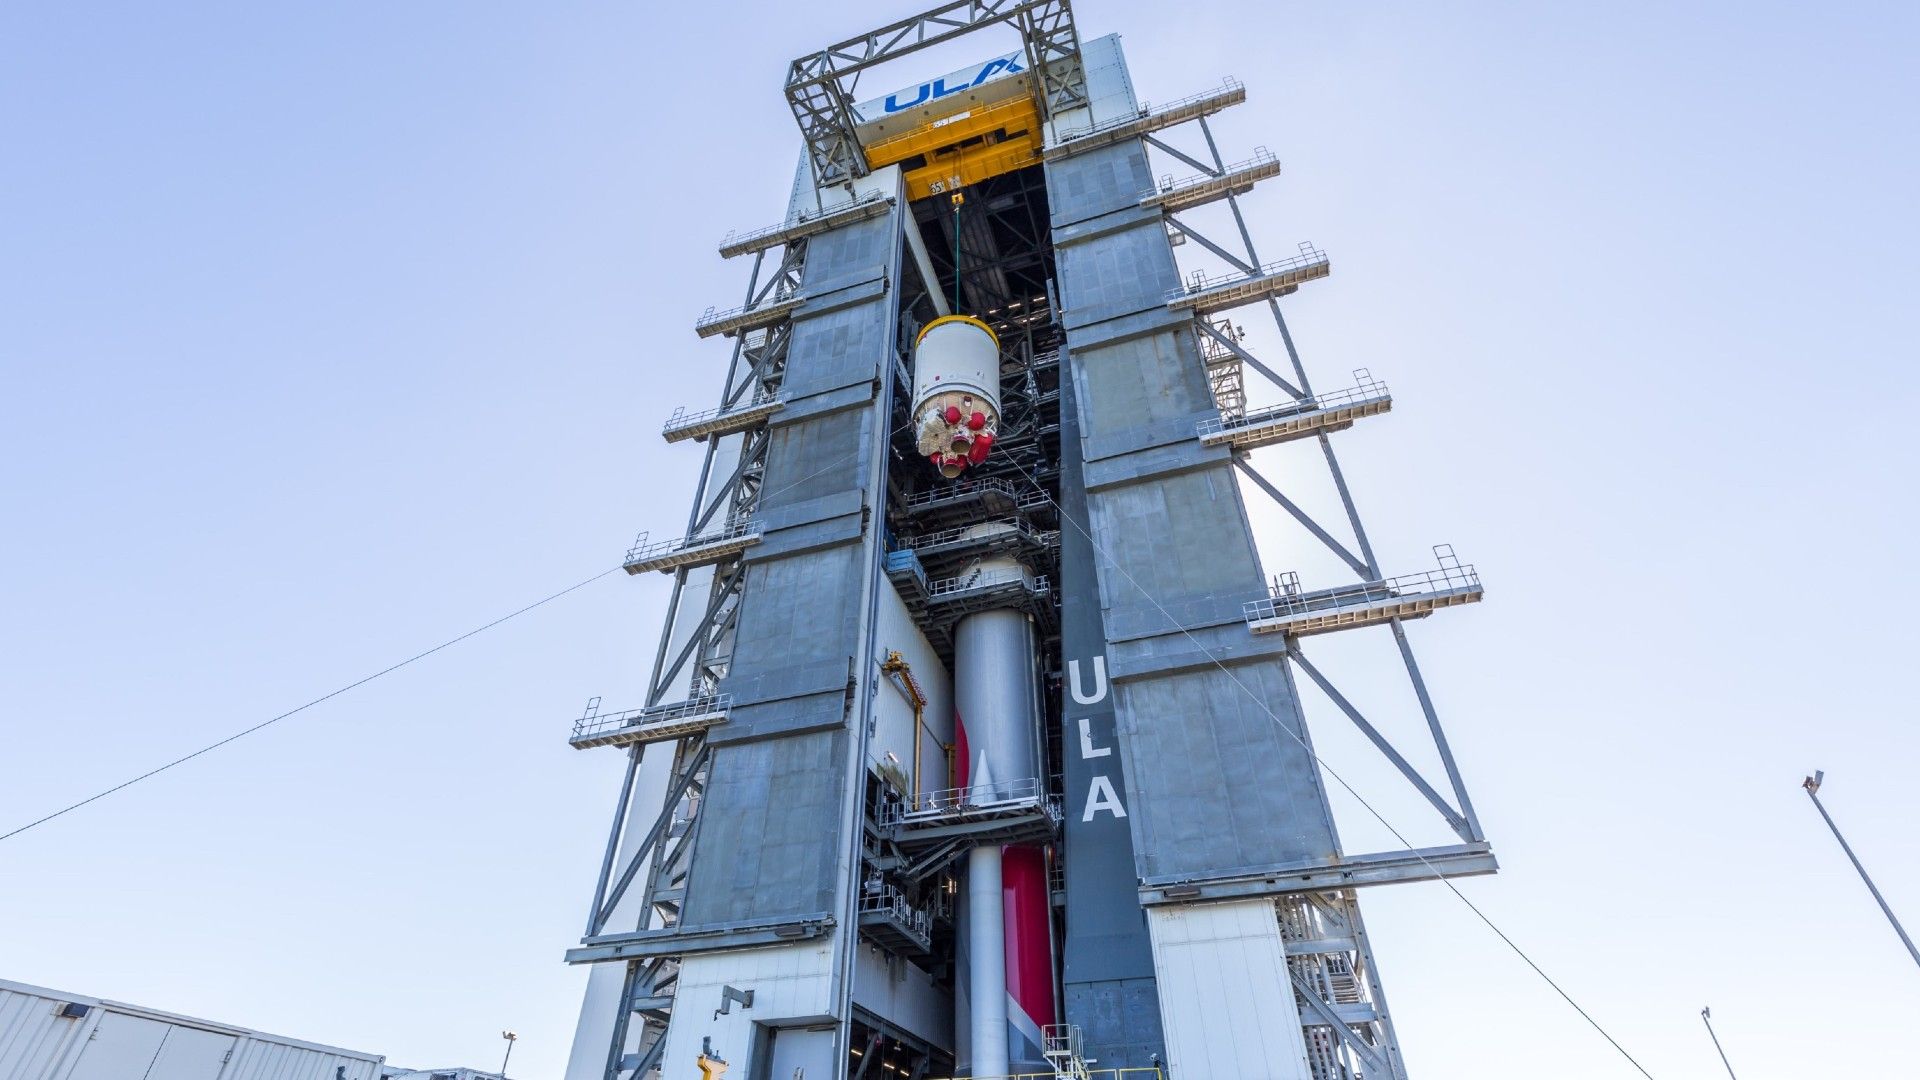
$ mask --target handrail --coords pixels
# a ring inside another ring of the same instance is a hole
[[[642,532],[628,551],[625,562],[630,565],[672,553],[730,541],[760,531],[760,523],[755,519],[738,519],[715,531],[653,542],[649,542],[650,533]]]
[[[1300,591],[1297,571],[1284,574],[1272,589],[1270,598],[1247,602],[1242,608],[1248,621],[1290,617],[1428,594],[1469,591],[1481,588],[1481,582],[1474,565],[1461,563],[1453,553],[1450,545],[1439,545],[1434,549],[1440,564],[1439,569],[1307,592]]]
[[[1036,575],[1024,566],[987,569],[977,569],[966,574],[931,582],[928,586],[928,600],[934,600],[971,591],[986,589],[1009,584],[1019,583],[1035,594],[1044,594],[1050,591],[1050,580],[1044,575]]]
[[[597,713],[597,699],[589,705],[588,712],[574,722],[572,738],[576,739],[629,727],[662,723],[715,713],[724,714],[732,708],[733,696],[730,692],[696,697],[680,702],[630,709],[612,713]]]
[[[1141,192],[1141,198],[1146,199],[1174,193],[1191,186],[1200,186],[1210,181],[1219,181],[1228,179],[1237,173],[1272,164],[1278,165],[1278,158],[1264,146],[1257,146],[1250,158],[1223,166],[1219,173],[1200,172],[1175,180],[1170,173],[1163,177],[1155,187],[1147,188]]]
[[[1026,778],[972,786],[926,791],[906,799],[893,799],[882,809],[882,824],[894,824],[916,817],[934,817],[967,811],[1019,809],[1032,806],[1047,809],[1044,789],[1039,778]]]
[[[1277,420],[1312,412],[1334,409],[1381,399],[1388,396],[1387,384],[1371,376],[1368,368],[1353,369],[1356,382],[1354,386],[1248,412],[1236,418],[1219,417],[1201,420],[1197,425],[1198,433],[1203,436],[1254,427]]]
[[[1250,273],[1235,269],[1211,275],[1196,270],[1183,285],[1168,291],[1166,299],[1171,301],[1193,296],[1227,285],[1254,281],[1283,274],[1291,270],[1303,269],[1328,260],[1325,252],[1308,242],[1299,244],[1300,255],[1260,265]]]
[[[743,247],[752,251],[751,245],[801,226],[879,201],[891,201],[892,196],[877,189],[818,209],[812,212],[803,211],[776,224],[756,229],[743,234],[730,229],[719,245],[722,249]]]
[[[784,403],[784,395],[763,388],[748,402],[720,406],[698,412],[689,413],[684,406],[678,407],[663,425],[663,432],[668,432],[723,417],[730,414],[744,412]]]
[[[1136,111],[1094,124],[1057,133],[1054,147],[1063,147],[1072,142],[1104,133],[1162,114],[1171,113],[1214,97],[1230,94],[1236,90],[1244,91],[1244,84],[1230,74],[1224,78],[1220,86],[1201,91],[1167,102],[1156,108],[1148,101],[1140,102]]]

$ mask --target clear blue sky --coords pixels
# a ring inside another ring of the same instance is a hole
[[[1287,163],[1247,204],[1269,252],[1311,238],[1332,253],[1336,273],[1289,301],[1298,338],[1325,383],[1362,364],[1394,384],[1396,411],[1340,438],[1384,560],[1412,570],[1447,540],[1486,575],[1490,601],[1413,629],[1505,874],[1462,885],[1663,1079],[1714,1074],[1697,1009],[1708,1002],[1742,1077],[1802,1077],[1884,1054],[1920,1010],[1920,979],[1797,788],[1804,771],[1829,770],[1828,800],[1893,903],[1920,925],[1920,741],[1913,704],[1916,386],[1910,316],[1916,285],[1915,8],[1896,4],[1169,4],[1084,0],[1076,9],[1086,33],[1122,32],[1143,95],[1169,99],[1237,74],[1252,99],[1218,125],[1230,156],[1264,143]],[[657,439],[666,412],[713,398],[725,351],[689,330],[703,306],[736,303],[744,269],[714,256],[720,235],[779,216],[797,143],[778,85],[790,56],[914,7],[419,4],[12,4],[0,18],[0,658],[0,830],[284,709],[613,564],[637,528],[672,529],[691,486],[696,451]],[[521,1031],[516,1073],[558,1076],[584,978],[559,960],[580,926],[616,786],[618,755],[571,752],[563,735],[585,697],[637,698],[665,594],[661,578],[610,578],[545,610],[0,847],[0,974],[432,1063],[497,1064],[500,1027]],[[1441,888],[1422,886],[1368,894],[1371,928],[1415,1076],[1621,1078],[1625,1066]],[[1319,709],[1323,746],[1396,816],[1418,813]],[[1292,566],[1298,545],[1273,521],[1269,569]],[[1364,704],[1403,724],[1412,713],[1381,686]]]

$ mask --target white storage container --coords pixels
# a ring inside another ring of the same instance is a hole
[[[384,1058],[110,1001],[0,980],[0,1080],[380,1080]]]

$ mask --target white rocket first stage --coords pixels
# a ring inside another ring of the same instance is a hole
[[[990,844],[973,848],[967,857],[966,960],[963,969],[967,1068],[979,1077],[1007,1076],[1018,1065],[1042,1065],[1043,1028],[1055,1020],[1053,949],[1044,851],[1034,846]],[[1032,796],[1042,772],[1037,741],[1040,707],[1035,666],[1037,646],[1028,614],[1011,607],[970,614],[956,625],[954,640],[956,779],[973,805]],[[914,352],[912,413],[918,450],[949,480],[987,459],[1000,420],[999,339],[985,323],[970,316],[951,314],[928,323],[919,334]],[[1025,574],[1029,568],[1010,556],[982,558],[971,570],[978,574]]]
[[[990,843],[970,850],[967,865],[965,997],[968,1060],[972,1076],[997,1077],[1042,1065],[1043,1029],[1054,1022],[1053,948],[1044,852],[1039,847]],[[962,618],[955,632],[956,761],[969,803],[980,805],[1032,795],[1038,782],[1036,646],[1031,623],[1026,613],[1004,607]],[[1025,570],[1014,559],[984,559],[981,570]]]

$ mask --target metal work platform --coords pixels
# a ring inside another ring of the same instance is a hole
[[[952,659],[952,627],[960,618],[982,611],[1010,607],[1032,614],[1045,630],[1053,624],[1053,610],[1049,600],[1053,587],[1047,575],[1037,575],[1025,566],[987,569],[975,568],[947,578],[931,579],[913,548],[903,548],[888,552],[884,570],[916,623],[942,657]]]
[[[1281,162],[1265,148],[1259,147],[1251,158],[1226,166],[1219,175],[1201,173],[1179,180],[1167,177],[1157,186],[1142,193],[1139,201],[1142,206],[1157,206],[1168,212],[1176,212],[1249,192],[1258,181],[1280,175]]]
[[[853,199],[833,204],[811,214],[803,213],[774,225],[741,235],[729,232],[718,248],[722,259],[769,249],[887,213],[893,202],[892,196],[875,191]]]
[[[975,612],[1010,607],[1040,615],[1043,610],[1050,614],[1050,609],[1045,601],[1052,593],[1050,579],[1021,566],[989,569],[977,569],[949,578],[933,581],[928,585],[926,601],[930,609],[939,608],[943,617],[958,618]]]
[[[890,953],[923,956],[932,953],[932,918],[929,913],[914,908],[896,888],[888,887],[878,894],[863,894],[859,901],[858,921],[862,934]]]
[[[963,840],[966,845],[1028,843],[1052,837],[1061,816],[1060,804],[1048,798],[1040,779],[1028,778],[987,785],[923,792],[904,800],[893,800],[883,807],[879,824],[891,839],[905,848],[942,841]]]
[[[726,721],[732,704],[731,694],[719,694],[693,698],[685,701],[603,714],[599,712],[600,698],[589,701],[585,714],[574,723],[570,744],[577,749],[607,746],[625,746],[674,740],[703,731]]]
[[[662,433],[666,442],[673,443],[691,439],[700,440],[732,434],[755,427],[784,406],[784,398],[777,394],[758,395],[748,402],[691,413],[682,408],[677,409],[663,426]]]
[[[1042,1054],[1054,1071],[1054,1080],[1091,1080],[1084,1054],[1082,1035],[1079,1026],[1070,1024],[1050,1024],[1043,1028]]]
[[[1392,400],[1386,384],[1372,378],[1367,369],[1355,369],[1356,385],[1351,388],[1242,414],[1237,417],[1225,414],[1218,418],[1203,420],[1197,426],[1198,437],[1206,446],[1229,445],[1242,449],[1253,449],[1349,428],[1356,420],[1390,411]]]
[[[804,303],[807,299],[804,295],[795,293],[784,297],[769,299],[760,303],[722,311],[710,307],[696,323],[695,332],[702,338],[724,335],[732,336],[742,332],[770,326],[785,318]]]
[[[763,535],[760,523],[754,519],[732,523],[716,531],[649,543],[649,533],[641,533],[627,554],[623,567],[628,574],[635,575],[648,571],[670,572],[676,569],[710,564],[731,556],[760,541]]]
[[[1176,310],[1191,310],[1197,315],[1207,315],[1295,292],[1302,283],[1328,277],[1331,263],[1325,253],[1308,243],[1302,243],[1298,256],[1258,266],[1251,274],[1238,272],[1209,276],[1196,272],[1186,285],[1168,292],[1167,307]]]
[[[978,558],[991,554],[1040,553],[1059,546],[1058,530],[1037,530],[1019,517],[959,526],[905,540],[903,550],[911,550],[923,566],[949,563],[956,559]]]
[[[1250,629],[1256,634],[1283,633],[1299,636],[1378,624],[1395,619],[1420,618],[1442,608],[1477,602],[1483,598],[1483,588],[1473,565],[1460,563],[1450,545],[1437,545],[1434,550],[1440,564],[1437,570],[1308,592],[1299,591],[1297,572],[1283,575],[1270,598],[1245,604],[1244,613]]]
[[[1215,113],[1246,100],[1245,86],[1233,77],[1227,77],[1221,87],[1192,95],[1155,107],[1143,102],[1136,115],[1124,116],[1102,123],[1059,133],[1055,144],[1044,151],[1043,158],[1048,164],[1086,151],[1134,138]]]
[[[1044,491],[1022,486],[1000,477],[966,480],[938,485],[908,498],[901,508],[904,513],[915,518],[939,520],[983,520],[1007,515],[1019,510],[1034,510],[1048,505]]]

